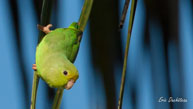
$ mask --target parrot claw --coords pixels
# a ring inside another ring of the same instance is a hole
[[[37,70],[36,64],[33,64],[32,68],[34,71],[38,71]]]
[[[52,26],[52,24],[48,24],[47,26],[43,26],[38,24],[37,26],[39,30],[40,30],[47,34],[52,31],[50,29]]]

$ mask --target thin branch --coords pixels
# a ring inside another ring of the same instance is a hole
[[[128,33],[126,46],[125,51],[124,62],[122,74],[121,86],[120,91],[118,106],[118,109],[122,109],[123,94],[124,92],[125,78],[126,74],[127,62],[129,47],[131,34],[132,30],[133,24],[135,13],[136,8],[137,0],[132,0],[131,9],[129,22]]]
[[[54,99],[54,103],[52,107],[52,109],[59,109],[60,108],[61,100],[62,102],[63,90],[65,89],[61,88],[63,89],[57,89],[56,95]]]
[[[121,30],[124,24],[127,13],[127,12],[129,5],[130,0],[125,0],[124,8],[123,9],[121,19],[119,26],[119,27]]]
[[[81,14],[79,20],[78,24],[80,25],[80,30],[83,31],[84,31],[84,29],[88,20],[91,10],[93,2],[93,0],[85,0],[84,6],[83,6]]]
[[[47,25],[49,23],[51,14],[52,0],[44,0],[43,3],[41,15],[41,18],[40,25]],[[33,78],[32,93],[31,100],[31,104],[30,108],[33,109],[35,109],[36,102],[37,90],[39,82],[39,78],[36,71],[35,70]],[[41,30],[39,33],[38,45],[39,43],[45,35],[45,32],[44,34]]]
[[[45,26],[49,24],[51,16],[52,8],[52,6],[53,0],[44,0],[43,3],[41,15],[40,25]],[[45,35],[45,33],[41,31],[39,31],[39,36],[38,43],[40,43],[42,39]]]
[[[33,81],[32,90],[31,103],[30,109],[31,107],[31,109],[35,109],[36,101],[37,90],[39,82],[39,78],[35,71],[34,72]]]

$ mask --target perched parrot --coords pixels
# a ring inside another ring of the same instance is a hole
[[[77,55],[79,49],[81,37],[83,32],[79,29],[79,25],[75,22],[74,22],[67,28],[59,28],[52,31],[48,30],[52,25],[50,24],[44,27],[45,26],[38,25],[38,28],[42,31],[46,33],[46,35],[39,44],[36,49],[36,64],[33,65],[33,69],[36,70],[38,76],[42,78],[50,87],[57,88],[63,88],[68,89],[72,88],[73,84],[75,83],[79,76],[77,68],[75,67],[73,63]]]

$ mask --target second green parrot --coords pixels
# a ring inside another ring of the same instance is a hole
[[[38,28],[42,31],[46,33],[46,35],[42,40],[37,47],[36,52],[36,64],[34,64],[33,69],[38,71],[37,72],[38,76],[40,76],[50,87],[59,88],[63,88],[68,89],[72,88],[73,84],[75,83],[79,76],[78,71],[74,65],[73,64],[78,52],[82,35],[82,31],[79,30],[79,26],[77,23],[73,22],[68,28],[59,28],[52,31],[48,30],[52,25],[50,24],[46,26],[42,26],[38,25]]]

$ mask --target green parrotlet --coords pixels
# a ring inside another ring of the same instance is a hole
[[[46,35],[42,40],[37,47],[36,52],[36,64],[33,65],[33,69],[37,71],[38,76],[42,78],[50,87],[57,88],[63,88],[68,89],[72,88],[73,84],[75,83],[79,76],[77,68],[75,67],[73,63],[77,55],[79,49],[81,37],[82,37],[82,31],[79,30],[79,25],[75,22],[74,22],[67,28],[59,28],[52,31],[51,32],[49,28],[53,25],[50,24],[44,27],[45,26],[38,25],[38,28],[42,31],[46,33]]]

